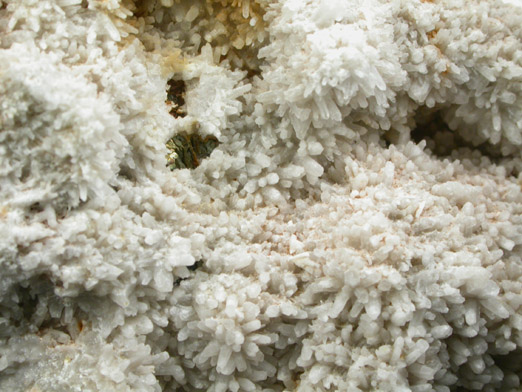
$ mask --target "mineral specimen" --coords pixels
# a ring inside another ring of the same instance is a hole
[[[409,391],[520,390],[522,351],[522,42],[522,12],[519,6],[498,1],[421,0],[0,0],[0,391]]]

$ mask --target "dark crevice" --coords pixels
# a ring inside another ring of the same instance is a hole
[[[43,204],[39,202],[36,202],[29,206],[29,212],[33,214],[42,212],[43,211],[45,206],[41,205]]]
[[[415,143],[419,143],[424,139],[426,142],[426,146],[435,156],[444,157],[450,156],[453,150],[464,147],[469,147],[465,142],[454,133],[444,121],[442,115],[439,111],[435,112],[425,112],[421,111],[415,116],[416,128],[413,129],[411,133],[411,138]]]
[[[204,263],[203,260],[199,260],[194,263],[194,264],[187,267],[189,271],[195,271],[203,266]]]
[[[131,182],[135,182],[136,181],[136,177],[133,169],[130,168],[126,165],[122,165],[118,174],[118,176]],[[118,188],[118,184],[114,185],[113,189]]]
[[[481,374],[485,376],[499,370],[502,372],[502,379],[494,381],[485,381],[485,385],[482,383],[474,384],[474,378],[470,378],[468,375],[473,373],[468,364],[461,364],[458,368],[453,370],[458,378],[458,381],[450,387],[450,392],[468,392],[480,390],[494,391],[509,391],[514,390],[521,385],[522,373],[522,349],[519,348],[507,354],[500,355],[492,353],[498,350],[490,346],[490,348],[483,356],[485,362],[490,364]]]
[[[208,0],[199,5],[199,15],[189,23],[181,16],[190,10],[190,2],[175,1],[172,6],[165,7],[158,0],[129,0],[133,3],[128,7],[132,10],[134,18],[143,20],[150,25],[147,29],[149,32],[151,27],[169,40],[173,25],[182,26],[177,37],[182,50],[187,54],[198,55],[206,44],[210,44],[213,48],[223,47],[223,54],[219,60],[222,66],[229,67],[233,70],[240,69],[248,72],[249,78],[260,72],[258,62],[258,52],[267,40],[268,36],[264,19],[265,10],[264,2],[256,1],[250,1],[248,5],[248,13],[245,14],[244,2],[233,0]],[[192,38],[199,35],[196,44]],[[177,8],[177,13],[172,12],[172,8]],[[214,33],[208,34],[207,28]],[[202,23],[201,19],[206,20]]]
[[[443,159],[453,160],[460,159],[468,159],[479,165],[484,158],[488,159],[492,164],[506,167],[506,176],[514,176],[518,175],[516,167],[508,168],[505,164],[505,158],[500,151],[500,147],[486,142],[475,145],[472,141],[464,139],[457,130],[452,130],[448,125],[444,119],[444,114],[442,110],[438,110],[420,109],[415,116],[416,127],[412,130],[410,135],[413,142],[418,143],[424,140],[426,143],[426,149],[432,153],[436,157]]]
[[[416,126],[411,133],[411,139],[417,143],[426,140],[427,148],[432,151],[434,155],[442,157],[447,157],[451,155],[453,151],[461,149],[468,149],[472,151],[477,151],[481,154],[493,160],[502,158],[502,155],[498,147],[486,142],[475,145],[470,141],[463,138],[458,132],[451,129],[444,120],[442,111],[427,112],[421,111],[415,115]]]
[[[5,317],[11,320],[12,325],[7,327],[0,333],[0,337],[16,335],[15,329],[23,333],[32,332],[41,334],[50,329],[54,329],[67,333],[67,327],[61,318],[51,316],[51,308],[60,309],[64,309],[65,305],[64,300],[56,295],[54,291],[55,287],[62,286],[61,282],[53,282],[47,275],[42,275],[33,278],[29,281],[22,284],[13,285],[9,291],[3,296],[4,300],[0,302],[0,316],[8,312],[10,317]]]
[[[184,80],[178,80],[172,79],[167,82],[168,86],[167,95],[167,99],[166,103],[172,107],[169,113],[176,118],[181,117],[185,117],[186,113],[183,107],[185,104],[185,96],[186,86]]]
[[[503,383],[502,387],[506,389],[518,387],[522,384],[522,348],[519,347],[518,349],[505,355],[492,355],[492,358],[497,366],[503,371],[504,375]]]
[[[197,260],[193,265],[187,266],[188,272],[189,270],[190,276],[188,277],[179,277],[174,283],[175,286],[179,286],[180,283],[195,276],[196,271],[201,270],[203,270],[204,265],[204,261],[202,260]]]
[[[133,13],[136,18],[144,17],[148,15],[149,9],[148,11],[150,1],[142,0],[134,0],[134,5],[135,9],[134,9]]]

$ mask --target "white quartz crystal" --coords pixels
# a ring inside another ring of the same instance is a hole
[[[513,1],[413,0],[0,0],[0,391],[380,391],[521,390],[522,371],[522,9]],[[168,169],[166,141],[179,133],[218,141],[218,146],[193,169]],[[176,108],[166,99],[171,79],[185,83],[184,106]]]

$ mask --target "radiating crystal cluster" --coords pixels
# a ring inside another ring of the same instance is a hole
[[[0,391],[395,391],[520,390],[522,375],[522,155],[522,8],[498,1],[201,0],[0,0]]]

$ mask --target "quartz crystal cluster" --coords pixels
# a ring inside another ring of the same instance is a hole
[[[498,1],[459,0],[0,0],[0,391],[80,391],[301,391],[521,391],[522,369],[522,7]]]

